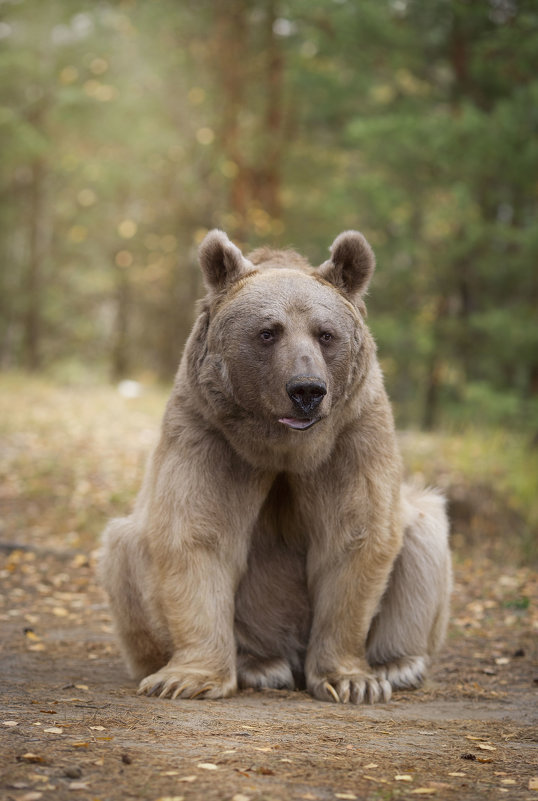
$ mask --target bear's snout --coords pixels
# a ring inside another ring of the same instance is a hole
[[[299,376],[295,376],[286,383],[286,390],[296,410],[307,416],[312,414],[321,403],[324,397],[327,393],[327,387],[324,381],[318,378]]]

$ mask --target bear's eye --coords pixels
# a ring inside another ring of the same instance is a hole
[[[327,331],[323,331],[319,336],[320,340],[324,343],[328,343],[332,341],[333,337],[331,333]]]
[[[262,331],[261,331],[259,337],[260,335],[260,338],[264,343],[268,343],[273,341],[275,337],[273,332],[270,330],[266,329]]]

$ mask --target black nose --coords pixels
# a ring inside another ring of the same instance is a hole
[[[321,379],[301,376],[293,377],[287,384],[286,387],[287,392],[295,407],[304,414],[307,415],[311,413],[319,406],[327,392],[326,384]]]

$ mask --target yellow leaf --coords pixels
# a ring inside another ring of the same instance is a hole
[[[29,752],[26,753],[20,757],[20,760],[23,760],[27,762],[36,763],[40,763],[44,761],[42,757],[33,753]]]
[[[486,743],[479,743],[477,747],[483,750],[492,751],[497,751],[496,747]]]
[[[413,781],[413,777],[411,775],[407,774],[398,774],[400,775],[395,775],[394,779],[397,781],[404,781],[409,782]]]
[[[199,763],[196,767],[206,770],[217,770],[218,766],[212,763]]]

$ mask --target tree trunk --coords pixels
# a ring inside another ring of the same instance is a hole
[[[112,357],[112,376],[114,380],[118,380],[126,376],[129,368],[129,316],[131,301],[131,293],[127,270],[126,268],[117,267],[116,302],[116,314],[114,338]]]
[[[24,284],[25,310],[23,320],[23,340],[24,362],[27,368],[31,370],[37,370],[41,365],[41,336],[42,274],[44,257],[43,216],[44,210],[43,195],[45,168],[42,160],[36,158],[31,167],[32,176],[29,199],[29,229],[28,233],[29,245],[27,271]]]

